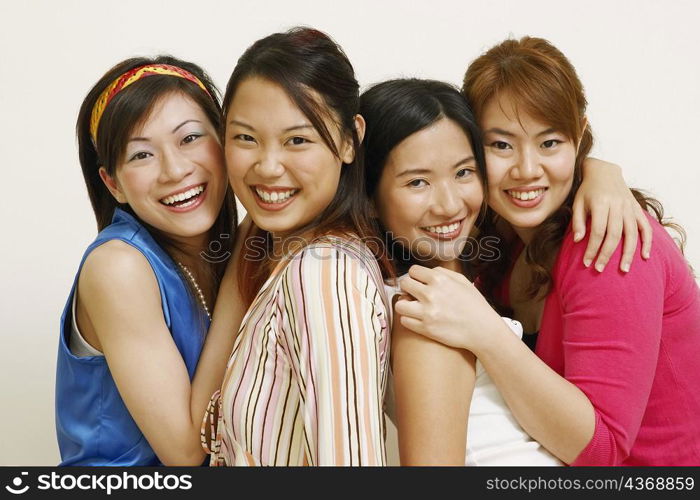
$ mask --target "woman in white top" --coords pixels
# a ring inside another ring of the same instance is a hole
[[[469,236],[484,207],[485,163],[480,133],[466,100],[454,87],[436,80],[401,79],[379,83],[361,96],[361,113],[366,119],[365,149],[367,194],[373,200],[386,237],[388,252],[400,276],[413,264],[452,270],[471,278],[469,260],[489,257],[489,247],[477,248]],[[503,465],[562,465],[559,461],[524,431],[514,418],[492,381],[471,353],[451,349],[405,329],[396,316],[392,331],[392,366],[394,377],[395,409],[390,387],[386,412],[397,421],[401,465],[432,464]],[[627,191],[615,166],[589,158],[588,191],[608,191],[616,197]],[[449,412],[436,411],[442,398],[455,391],[470,395]],[[393,305],[400,290],[396,281],[387,280],[387,292]],[[518,322],[504,318],[516,335],[522,336],[522,328]],[[462,367],[459,377],[444,375],[456,373],[457,367]],[[434,428],[447,429],[451,432],[433,433]],[[443,390],[433,391],[436,379]],[[592,206],[593,210],[609,207]],[[466,447],[454,444],[466,442]]]

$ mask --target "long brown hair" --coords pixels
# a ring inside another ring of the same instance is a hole
[[[572,187],[564,203],[538,227],[535,234],[525,249],[525,260],[532,272],[532,279],[527,288],[527,296],[531,298],[547,293],[551,285],[551,270],[572,216],[573,201],[582,180],[582,166],[593,145],[592,130],[586,119],[586,100],[583,87],[572,64],[559,50],[546,40],[533,37],[524,37],[518,40],[509,39],[493,47],[470,64],[465,75],[462,90],[479,121],[483,115],[484,109],[491,100],[507,93],[516,104],[519,110],[563,133],[576,144],[580,140],[575,162]],[[508,310],[496,293],[508,272],[516,241],[503,234],[499,228],[499,216],[490,208],[480,229],[480,238],[489,238],[492,243],[496,240],[501,259],[479,262],[479,275],[484,291],[495,306],[503,312]],[[664,220],[661,204],[640,191],[632,189],[633,194],[642,207],[653,214],[663,225],[680,229],[681,249],[686,235],[677,225]]]
[[[343,137],[352,139],[355,155],[353,162],[342,166],[337,192],[331,202],[317,217],[304,227],[295,230],[293,236],[304,236],[305,241],[327,234],[354,236],[372,243],[371,247],[383,270],[391,268],[386,255],[378,246],[376,222],[370,217],[369,205],[366,200],[361,145],[355,126],[355,117],[359,111],[359,85],[355,77],[353,68],[340,46],[327,35],[315,29],[297,27],[283,33],[275,33],[257,41],[245,51],[238,61],[228,82],[223,102],[224,116],[226,116],[237,89],[244,80],[253,77],[260,77],[280,85],[317,130],[327,147],[338,157],[340,152],[322,118],[332,116]],[[271,262],[268,257],[271,246],[271,237],[266,231],[253,227],[251,234],[245,235],[247,243],[250,236],[260,238],[264,245],[261,258],[260,252],[246,244],[238,267],[239,285],[244,300],[249,306],[271,271]],[[312,91],[322,98],[320,102],[314,98]],[[225,141],[225,122],[222,127],[222,136]]]
[[[154,58],[138,57],[122,61],[106,72],[87,94],[80,108],[76,128],[81,168],[99,231],[110,225],[115,209],[119,207],[134,216],[149,232],[160,246],[174,258],[171,249],[182,246],[158,230],[138,218],[128,204],[119,204],[104,184],[99,174],[100,167],[104,167],[110,176],[115,177],[117,167],[123,156],[132,131],[146,119],[160,98],[174,92],[183,94],[190,98],[200,107],[216,129],[220,128],[221,114],[218,91],[207,74],[198,65],[169,56],[159,56]],[[165,64],[180,67],[195,75],[205,86],[209,95],[194,83],[182,78],[163,75],[150,76],[134,83],[118,93],[106,107],[99,124],[96,144],[94,144],[90,132],[90,120],[94,104],[105,88],[121,75],[134,68],[151,64]],[[222,255],[232,250],[237,220],[235,200],[232,189],[228,186],[223,205],[215,222],[209,232],[209,241],[220,241]],[[216,258],[196,259],[194,274],[206,280],[209,295],[214,297],[225,268],[225,263]],[[194,297],[195,291],[189,281],[185,280]]]

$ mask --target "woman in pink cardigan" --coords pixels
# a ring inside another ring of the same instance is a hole
[[[585,114],[586,100],[575,70],[562,53],[545,40],[527,37],[498,44],[472,63],[467,71],[463,89],[483,130],[488,174],[489,211],[479,235],[497,257],[482,262],[476,289],[463,275],[443,269],[413,266],[400,286],[411,298],[397,302],[395,309],[405,327],[449,346],[473,352],[491,376],[521,426],[554,455],[569,465],[700,465],[700,292],[688,263],[664,227],[659,203],[635,191],[638,203],[652,214],[654,246],[647,261],[637,249],[629,274],[610,265],[601,272],[582,263],[588,238],[575,244],[571,234],[571,204],[581,181],[581,163],[592,147],[592,133]],[[534,352],[505,326],[501,313],[521,322]],[[461,394],[446,394],[441,400],[446,410]],[[623,249],[617,248],[612,259],[619,259]]]

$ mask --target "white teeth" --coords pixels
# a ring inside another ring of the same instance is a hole
[[[457,222],[449,225],[437,226],[433,226],[425,227],[424,229],[430,232],[440,234],[444,234],[451,233],[457,230],[460,226],[460,222]]]
[[[189,190],[185,192],[169,196],[165,198],[161,199],[161,202],[167,205],[171,205],[176,202],[186,200],[193,197],[198,195],[204,191],[204,186],[200,185]],[[193,203],[185,203],[182,207],[191,205]],[[194,202],[194,200],[191,201]]]
[[[506,192],[512,197],[519,200],[526,201],[534,199],[540,196],[544,193],[545,189],[543,188],[530,191],[514,191],[510,190]]]
[[[266,203],[281,203],[288,200],[292,195],[296,194],[297,190],[290,190],[282,192],[276,191],[268,192],[256,187],[255,190],[259,197],[263,199]]]

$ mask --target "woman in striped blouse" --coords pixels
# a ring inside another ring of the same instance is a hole
[[[364,131],[364,121],[359,114],[359,88],[352,67],[341,49],[326,35],[309,28],[297,28],[258,40],[242,55],[229,81],[224,101],[224,127],[225,153],[231,184],[253,221],[238,268],[241,293],[249,308],[243,320],[220,393],[214,395],[204,425],[204,437],[215,465],[381,465],[385,464],[383,402],[387,373],[389,338],[386,301],[379,262],[364,242],[375,233],[364,199],[363,173],[357,153]]]

